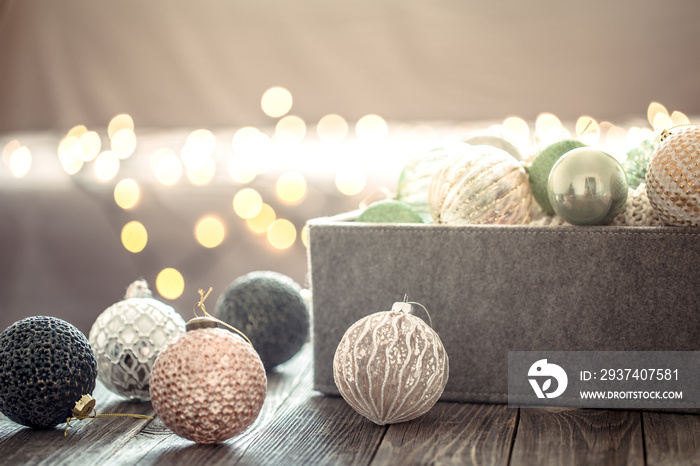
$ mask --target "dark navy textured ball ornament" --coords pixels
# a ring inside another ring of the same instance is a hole
[[[249,338],[260,357],[267,371],[293,357],[307,340],[309,333],[309,313],[301,293],[301,287],[288,276],[276,272],[258,271],[240,277],[230,284],[218,298],[215,313],[216,317],[240,330]]]
[[[17,321],[0,334],[0,411],[12,421],[32,428],[50,428],[66,421],[72,414],[72,410],[83,395],[93,393],[97,372],[96,359],[87,338],[73,325],[56,317],[36,316]]]

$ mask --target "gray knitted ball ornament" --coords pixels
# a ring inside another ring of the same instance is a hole
[[[250,340],[258,353],[267,371],[292,358],[308,339],[310,326],[309,312],[301,293],[301,287],[289,277],[280,273],[268,271],[256,271],[240,277],[230,284],[219,297],[216,305],[215,316],[243,332]]]

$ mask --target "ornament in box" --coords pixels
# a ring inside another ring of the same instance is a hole
[[[549,214],[554,214],[555,212],[549,200],[547,186],[550,173],[553,166],[564,154],[571,150],[586,146],[582,142],[572,139],[565,139],[551,144],[543,149],[534,159],[528,170],[529,179],[533,197],[542,210]]]
[[[169,340],[185,331],[185,321],[172,307],[153,298],[145,280],[137,280],[128,287],[125,299],[112,305],[100,314],[93,325],[89,334],[89,340],[95,352],[98,365],[98,379],[111,391],[133,400],[145,401],[149,399],[149,382],[151,369],[159,352]]]
[[[529,211],[532,199],[528,176],[524,169],[523,164],[505,151],[491,146],[478,145],[472,146],[464,153],[448,159],[432,179],[428,196],[431,215],[435,223],[460,224],[522,224],[529,222]]]
[[[652,156],[646,171],[646,188],[649,201],[661,219],[669,225],[684,226],[700,226],[700,128],[696,125],[686,125],[669,129],[662,136],[662,142]]]
[[[641,184],[645,183],[647,167],[651,157],[658,147],[661,141],[661,131],[653,133],[644,139],[637,145],[627,152],[627,157],[622,165],[627,177],[628,184],[631,189],[635,189]]]
[[[158,356],[152,370],[150,390],[153,407],[163,423],[177,435],[196,442],[208,444],[221,442],[241,433],[255,421],[265,400],[267,385],[265,370],[258,354],[249,343],[233,332],[217,328],[217,321],[208,317],[197,317],[187,322],[187,331],[171,340]]]
[[[37,428],[49,428],[67,421],[72,415],[73,409],[81,398],[94,390],[97,373],[95,356],[87,338],[73,325],[61,319],[45,316],[33,316],[16,322],[0,334],[0,411],[13,421],[26,426]]]
[[[525,159],[519,149],[508,140],[503,131],[499,131],[495,129],[489,129],[487,130],[480,130],[469,134],[462,140],[465,142],[472,145],[486,145],[496,147],[507,152],[519,161]]]
[[[412,302],[395,303],[391,311],[372,314],[359,320],[346,331],[337,348],[333,363],[334,380],[341,395],[352,408],[378,425],[397,423],[412,420],[426,413],[442,395],[449,376],[449,360],[438,334],[423,320],[410,314]]]
[[[219,296],[216,306],[215,317],[240,330],[249,338],[257,350],[267,371],[293,357],[308,339],[310,327],[309,312],[302,294],[302,289],[294,280],[283,274],[270,271],[256,271],[237,278]]]
[[[598,225],[610,223],[624,208],[628,193],[628,186],[625,173],[620,163],[611,155],[599,150],[586,147],[582,147],[566,152],[553,166],[548,179],[548,192],[549,200],[555,212],[565,221],[575,225]]]
[[[357,222],[378,223],[423,223],[422,217],[413,209],[407,204],[403,202],[395,200],[383,200],[372,203],[365,208],[355,221]]]

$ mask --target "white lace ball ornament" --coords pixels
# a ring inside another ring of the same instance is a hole
[[[443,345],[437,333],[421,319],[407,313],[412,306],[408,303],[395,303],[391,311],[372,314],[359,320],[346,331],[335,353],[333,366],[334,378],[338,390],[347,403],[360,414],[379,425],[391,424],[412,420],[426,413],[438,400],[443,392],[449,376],[449,361]]]
[[[473,146],[463,155],[447,160],[431,181],[428,197],[431,216],[435,223],[458,224],[523,224],[529,222],[529,211],[532,199],[528,176],[522,163],[503,150],[490,146],[479,145]]]
[[[669,135],[662,141],[650,160],[646,174],[646,186],[647,194],[650,204],[665,223],[678,226],[700,226],[700,127],[693,125],[673,128],[668,131]]]
[[[125,299],[112,305],[99,315],[89,332],[89,340],[97,360],[98,379],[111,391],[133,400],[146,401],[150,399],[149,388],[151,369],[159,353],[168,341],[185,332],[185,320],[170,306],[153,298],[145,280],[138,280],[128,287]]]

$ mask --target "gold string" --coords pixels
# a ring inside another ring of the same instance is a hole
[[[200,308],[206,317],[210,318],[232,330],[239,334],[241,336],[253,347],[253,345],[249,338],[241,331],[237,329],[231,325],[213,316],[207,312],[205,307],[204,302],[211,292],[213,288],[211,286],[205,295],[203,289],[199,289],[198,292],[200,296],[200,301],[194,305],[193,312],[196,317],[200,317],[197,313],[197,308]]]
[[[112,413],[100,414],[94,413],[96,414],[81,414],[67,418],[66,425],[64,432],[64,437],[67,436],[67,432],[69,427],[72,420],[81,420],[89,418],[94,418],[117,417],[129,417],[141,419],[153,419],[152,416],[136,414],[118,413]]]
[[[680,127],[687,126],[700,126],[700,125],[689,123],[680,123],[682,124],[677,124],[669,128],[663,129],[660,136],[660,141],[662,142],[673,133],[669,132],[673,129]]]

